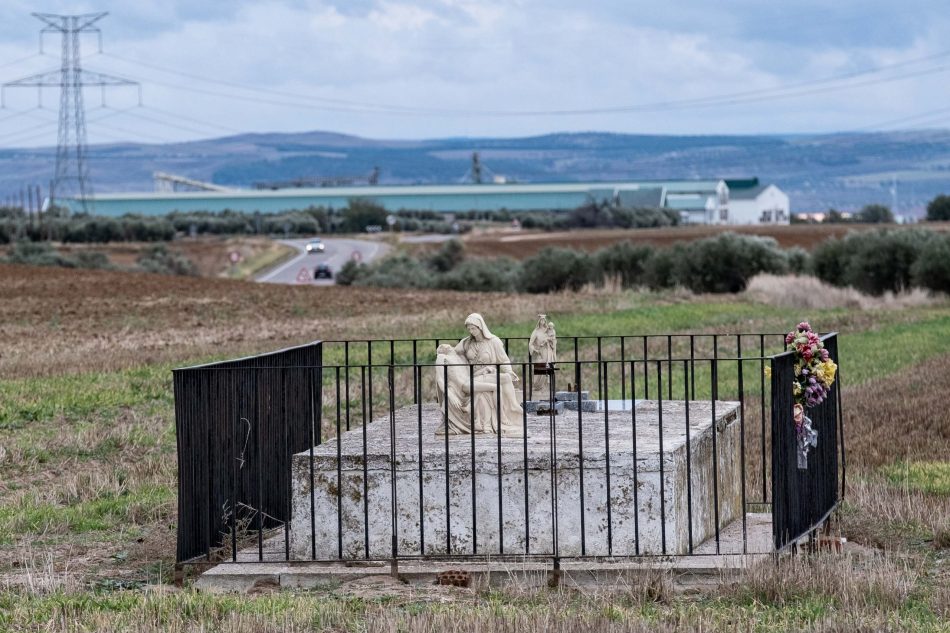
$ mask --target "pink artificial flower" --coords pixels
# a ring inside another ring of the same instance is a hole
[[[798,330],[803,332],[807,332],[811,331],[811,327],[809,323],[806,321],[802,321],[797,327]]]

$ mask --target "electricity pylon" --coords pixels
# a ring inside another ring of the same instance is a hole
[[[84,211],[90,211],[92,190],[86,158],[86,129],[83,87],[99,86],[104,92],[106,87],[125,86],[138,86],[138,83],[124,78],[86,70],[81,67],[80,35],[86,33],[97,33],[101,51],[101,31],[95,24],[108,14],[104,12],[77,15],[63,15],[43,13],[31,13],[46,25],[40,32],[40,52],[42,53],[44,33],[60,33],[62,38],[61,49],[61,67],[57,70],[52,70],[4,83],[0,98],[5,104],[5,89],[31,87],[41,92],[44,87],[60,87],[60,100],[55,172],[50,187],[50,200],[70,194],[77,196]]]

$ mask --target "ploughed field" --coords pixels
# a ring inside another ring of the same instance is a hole
[[[234,630],[435,631],[459,624],[460,630],[496,628],[502,619],[518,631],[685,630],[945,630],[950,610],[950,416],[950,303],[946,299],[906,303],[870,300],[859,309],[831,298],[819,308],[795,310],[766,294],[728,296],[606,291],[540,296],[353,288],[281,286],[220,279],[0,265],[0,630]],[[662,575],[642,579],[615,593],[583,594],[568,590],[477,593],[467,589],[410,590],[396,583],[374,586],[344,584],[306,593],[271,595],[264,586],[250,596],[227,597],[169,588],[174,560],[177,479],[171,373],[174,366],[273,349],[316,339],[411,336],[462,337],[464,317],[480,310],[499,336],[527,336],[539,311],[551,315],[561,336],[602,333],[784,331],[806,317],[818,330],[839,330],[848,462],[848,496],[835,527],[851,540],[844,556],[807,557],[752,569],[736,583],[696,596],[675,596]]]

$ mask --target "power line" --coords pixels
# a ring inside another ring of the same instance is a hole
[[[0,69],[2,69],[19,64],[23,62],[28,61],[32,59],[41,57],[46,56],[42,53],[34,53],[27,56],[12,60],[3,64],[0,64]]]
[[[241,90],[269,95],[266,99],[195,89],[152,79],[151,83],[177,89],[190,90],[197,93],[274,105],[335,111],[414,115],[507,116],[560,116],[605,114],[732,105],[809,95],[829,90],[840,90],[906,79],[945,71],[948,67],[942,66],[895,77],[889,77],[837,86],[833,84],[949,57],[950,49],[929,55],[857,71],[852,71],[824,78],[799,82],[776,87],[742,91],[705,97],[599,108],[539,110],[461,110],[437,108],[420,108],[380,103],[369,103],[264,89],[182,72],[148,62],[121,57],[110,53],[102,53],[107,57],[176,75]],[[315,106],[314,101],[318,101],[344,107]],[[819,86],[828,86],[822,90],[799,91],[800,88],[815,88]],[[275,100],[271,96],[280,96],[295,100],[292,102]],[[306,104],[297,101],[306,100]]]
[[[179,114],[158,108],[153,105],[143,105],[145,109],[168,117],[175,118],[219,129],[226,132],[234,134],[242,134],[244,131],[214,123]]]

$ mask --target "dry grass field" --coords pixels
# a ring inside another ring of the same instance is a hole
[[[528,231],[494,230],[474,233],[464,238],[467,255],[486,257],[506,256],[521,259],[532,255],[545,247],[567,247],[591,251],[616,243],[625,241],[662,247],[712,236],[725,231],[730,231],[745,235],[755,235],[775,238],[782,248],[801,247],[810,250],[818,243],[826,239],[843,237],[850,231],[872,230],[878,226],[865,224],[798,224],[782,226],[746,226],[720,227],[703,225],[660,228],[634,229],[581,229],[569,231]],[[950,223],[928,223],[928,228],[941,231],[950,231]]]
[[[797,281],[765,278],[742,296],[696,296],[679,292],[656,294],[604,290],[546,296],[530,296],[352,288],[275,286],[230,280],[0,265],[0,631],[441,631],[445,630],[562,631],[950,631],[950,406],[950,301],[921,296],[877,299],[829,292],[824,302],[789,301]],[[247,596],[215,596],[169,586],[174,558],[176,467],[170,368],[202,360],[269,350],[318,338],[380,336],[461,336],[461,319],[478,308],[500,335],[526,335],[537,310],[554,315],[561,335],[594,333],[783,331],[804,317],[823,330],[840,330],[849,485],[847,499],[834,525],[857,546],[845,555],[803,556],[753,568],[737,582],[696,595],[677,595],[661,573],[615,591],[527,590],[479,593],[464,589],[412,590],[397,584],[347,585],[300,593],[259,591]]]

